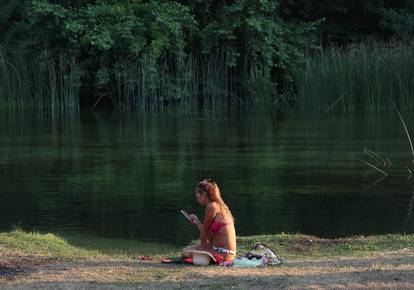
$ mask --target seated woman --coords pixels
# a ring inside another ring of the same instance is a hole
[[[236,252],[236,236],[234,224],[234,219],[228,207],[222,199],[218,185],[212,179],[205,179],[198,183],[195,196],[198,203],[203,207],[205,207],[204,219],[202,224],[196,215],[190,215],[193,224],[197,225],[200,231],[200,239],[201,243],[197,245],[193,245],[185,248],[182,255],[184,259],[192,256],[191,250],[198,250],[207,251],[213,254],[220,254],[224,259],[224,261],[231,261],[235,258]]]

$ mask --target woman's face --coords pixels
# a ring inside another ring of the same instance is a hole
[[[206,205],[208,201],[206,193],[200,191],[196,191],[195,197],[197,201],[201,206],[205,206]]]

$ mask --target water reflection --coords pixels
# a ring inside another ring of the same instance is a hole
[[[402,176],[410,153],[407,149],[406,139],[397,119],[346,118],[315,119],[288,118],[282,121],[270,110],[248,112],[228,112],[223,116],[207,112],[182,112],[168,111],[161,114],[126,117],[116,114],[88,114],[66,120],[53,120],[36,116],[0,117],[1,138],[0,143],[0,199],[0,228],[8,231],[12,225],[19,224],[24,228],[45,231],[62,232],[180,244],[197,237],[197,231],[183,219],[178,210],[182,208],[198,214],[202,212],[194,201],[194,186],[201,178],[212,177],[222,186],[223,195],[235,214],[237,231],[243,235],[283,232],[299,232],[323,236],[338,236],[360,234],[413,232],[412,211],[412,187]],[[357,161],[365,147],[371,148],[381,155],[389,157],[393,164],[388,177],[374,184],[377,174]]]

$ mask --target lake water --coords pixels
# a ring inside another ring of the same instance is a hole
[[[0,116],[0,230],[7,231],[16,225],[28,230],[131,240],[181,245],[197,237],[198,231],[180,215],[179,208],[202,215],[202,210],[194,200],[194,187],[199,180],[208,177],[215,179],[221,187],[223,197],[235,214],[237,234],[242,235],[267,234],[284,232],[309,234],[325,237],[335,237],[364,234],[414,232],[414,222],[409,208],[413,206],[413,178],[409,179],[407,165],[413,168],[411,150],[400,122],[396,116],[376,117],[282,117],[270,110],[231,112],[223,116],[209,112],[182,113],[171,110],[163,113],[124,117],[116,113],[100,114],[87,113],[75,118],[63,120],[28,115]],[[390,175],[380,181],[381,174],[357,159],[361,159],[378,164],[362,150],[366,147],[391,160],[391,165],[378,165]]]

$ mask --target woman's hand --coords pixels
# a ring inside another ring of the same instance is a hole
[[[199,229],[201,225],[202,225],[198,217],[194,214],[190,214],[191,221],[189,221],[193,224],[197,225],[198,227]]]

